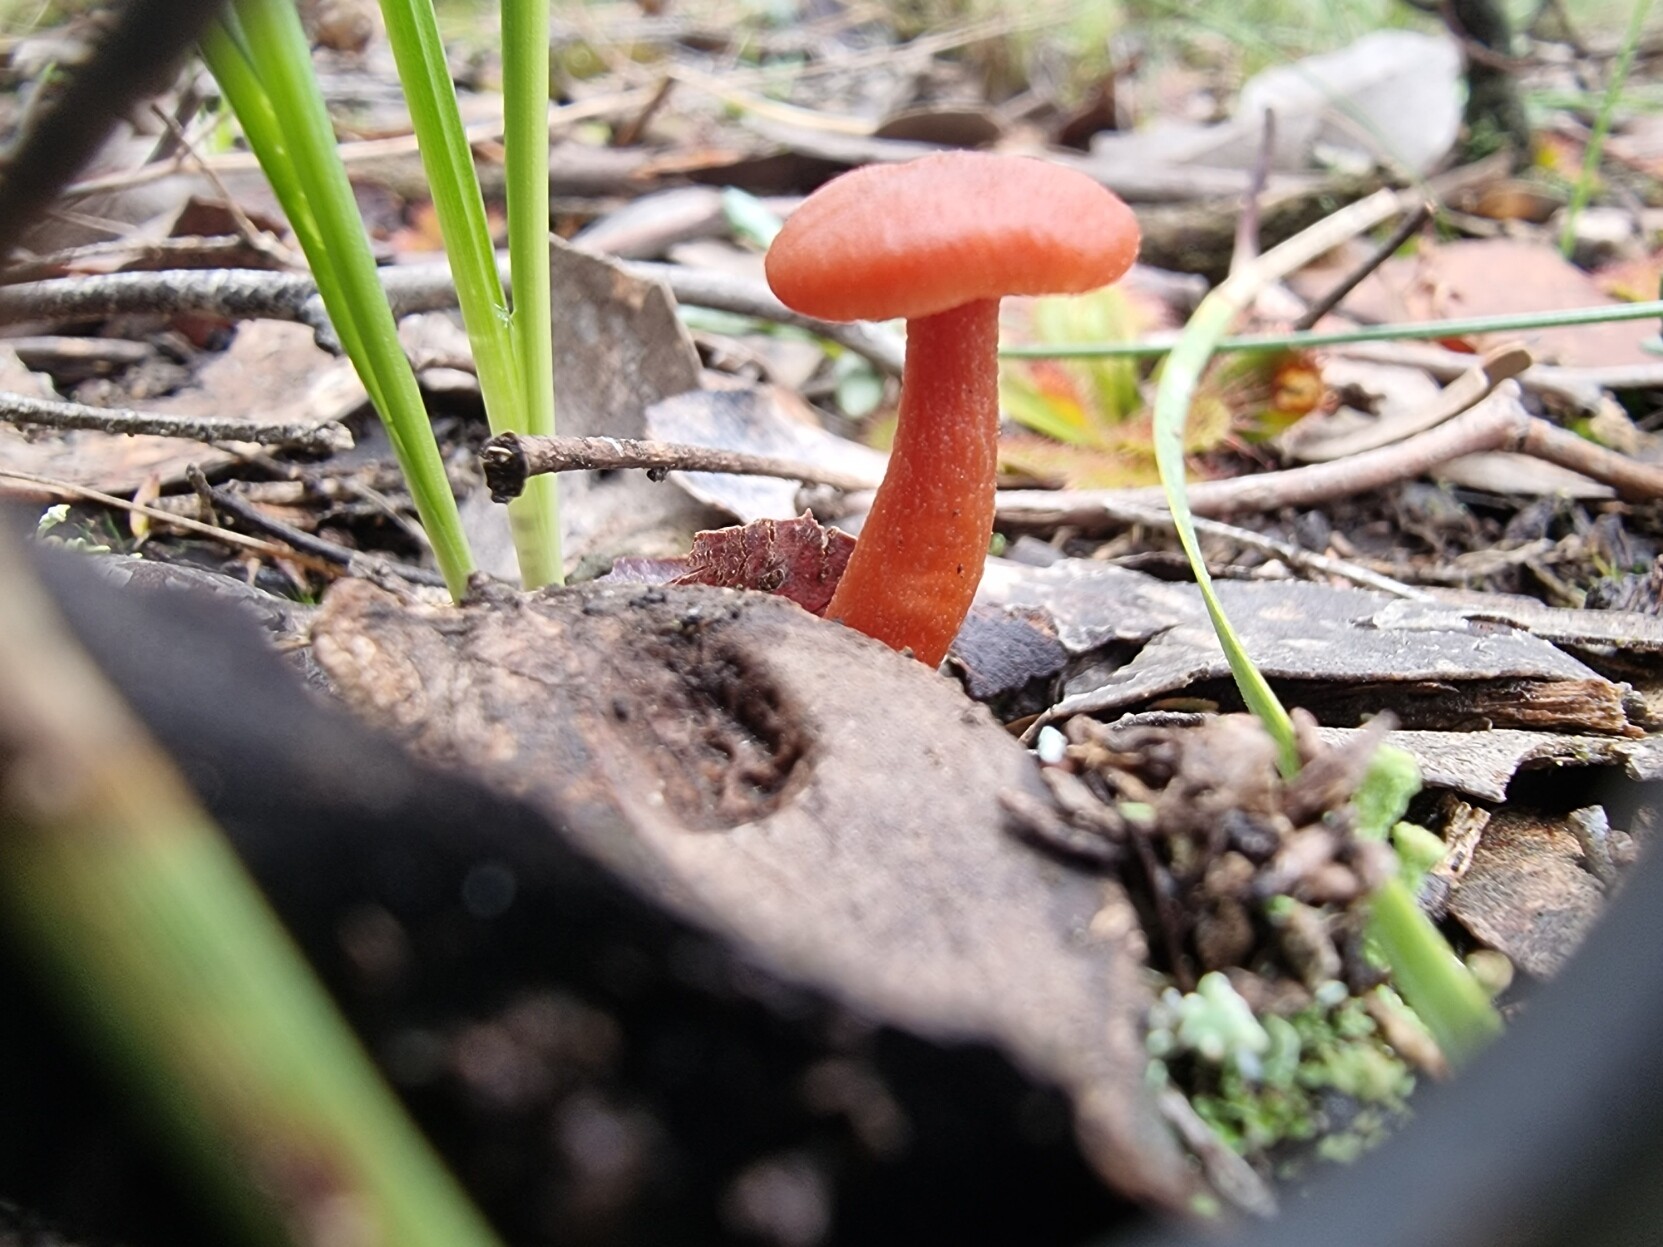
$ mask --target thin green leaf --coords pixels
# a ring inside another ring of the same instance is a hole
[[[508,225],[513,313],[511,323],[522,380],[522,430],[533,435],[553,436],[556,430],[550,287],[550,207],[548,114],[550,85],[549,12],[547,0],[502,0],[501,11]],[[528,479],[525,496],[528,513],[550,518],[558,513],[556,475],[543,473]],[[563,570],[558,528],[543,533],[547,562],[536,571],[539,583],[561,583]]]
[[[530,432],[525,422],[527,378],[520,364],[507,299],[498,273],[483,196],[459,110],[431,0],[381,0],[388,35],[408,104],[476,365],[484,404],[492,433]],[[527,492],[508,504],[510,524],[523,584],[532,589],[559,579],[558,535],[559,515],[544,512],[555,503],[552,491],[540,489]]]
[[[13,547],[0,546],[0,699],[11,727],[29,726],[7,758],[15,773],[51,779],[0,790],[0,918],[108,1053],[110,1070],[132,1085],[161,1142],[171,1142],[205,1181],[224,1215],[245,1230],[240,1243],[316,1242],[344,1223],[354,1240],[422,1247],[495,1247],[493,1234],[397,1103],[231,849],[130,713],[70,641],[70,632]]]
[[[1560,243],[1561,252],[1568,259],[1575,248],[1577,221],[1586,207],[1598,178],[1599,166],[1615,113],[1631,71],[1635,55],[1651,5],[1651,0],[1634,0],[1627,29],[1616,62],[1612,68],[1606,91],[1587,142],[1582,168],[1565,211]]]

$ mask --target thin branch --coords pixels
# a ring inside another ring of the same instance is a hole
[[[232,517],[242,524],[275,537],[294,550],[346,570],[355,576],[383,582],[389,576],[420,585],[446,588],[445,578],[436,571],[365,554],[325,540],[267,515],[230,490],[211,486],[199,468],[192,464],[187,470],[187,477],[194,488],[217,511]]]
[[[64,429],[85,429],[111,434],[145,434],[180,438],[211,444],[230,442],[251,443],[318,454],[328,454],[350,449],[354,441],[344,426],[334,421],[313,425],[301,423],[269,424],[95,407],[70,402],[47,400],[9,393],[0,393],[0,422]]]
[[[0,289],[0,324],[33,321],[69,322],[142,312],[166,314],[202,313],[230,320],[260,318],[307,322],[307,304],[316,294],[316,285],[308,275],[242,269],[172,270],[87,275],[15,284]]]
[[[184,516],[69,482],[0,467],[0,479],[15,481],[65,498],[83,500],[144,517],[155,523],[163,524],[267,557],[288,558],[292,552],[269,541],[228,530]]]
[[[172,313],[201,312],[232,320],[260,318],[296,321],[330,333],[315,284],[307,276],[251,270],[178,270],[81,276],[22,283],[0,289],[0,323],[65,322],[138,312]],[[887,375],[900,376],[905,350],[896,334],[872,324],[824,322],[787,310],[762,283],[730,275],[660,263],[623,261],[624,270],[645,279],[665,282],[678,301],[806,329],[862,355]],[[379,275],[397,316],[456,306],[456,296],[448,265],[444,261],[382,270]],[[498,254],[499,269],[506,269],[507,254]]]
[[[1395,254],[1431,218],[1432,206],[1423,200],[1405,218],[1386,240],[1322,297],[1310,305],[1306,312],[1295,322],[1293,328],[1297,331],[1309,330],[1336,307],[1364,280]]]
[[[526,478],[545,473],[578,470],[645,470],[658,479],[671,470],[721,473],[791,479],[850,492],[875,489],[878,481],[871,477],[843,473],[813,465],[761,455],[686,444],[597,437],[537,437],[510,433],[491,439],[480,454],[486,481],[494,501],[503,502],[520,495]]]
[[[1275,556],[1291,566],[1343,579],[1399,597],[1422,601],[1436,601],[1434,595],[1371,569],[1328,555],[1320,554],[1271,536],[1203,517],[1196,517],[1194,521],[1197,531]],[[1175,528],[1175,520],[1169,511],[1127,502],[1104,500],[1102,513],[1118,520],[1171,530]]]
[[[1246,477],[1193,483],[1189,491],[1190,508],[1198,515],[1220,516],[1311,505],[1363,493],[1424,474],[1453,459],[1480,452],[1510,451],[1528,454],[1584,474],[1611,487],[1623,498],[1637,502],[1663,498],[1663,470],[1586,442],[1508,403],[1472,409],[1433,429],[1393,445],[1332,462]],[[1044,527],[1066,524],[1088,526],[1115,518],[1108,505],[1131,501],[1162,505],[1159,489],[1131,491],[1011,491],[1000,494],[998,516],[1003,523]]]
[[[184,158],[200,171],[228,213],[239,235],[250,248],[273,261],[286,270],[298,270],[303,266],[301,260],[274,235],[256,225],[210,163],[202,156],[193,140],[179,120],[153,103],[150,110],[163,124]]]
[[[1250,172],[1250,181],[1244,196],[1242,210],[1238,218],[1230,265],[1232,273],[1256,259],[1260,252],[1260,227],[1264,196],[1273,162],[1276,130],[1276,113],[1267,107],[1261,114],[1260,140]]]
[[[1541,419],[1532,417],[1523,431],[1517,450],[1609,485],[1622,498],[1628,501],[1644,502],[1663,497],[1663,469],[1599,445]]]
[[[668,471],[703,471],[793,479],[849,493],[874,490],[876,478],[841,473],[783,459],[685,444],[606,438],[532,438],[509,434],[492,440],[481,453],[488,485],[499,502],[523,475],[574,470],[645,470],[657,477]],[[1199,531],[1271,554],[1296,567],[1349,580],[1405,598],[1431,600],[1425,592],[1367,568],[1305,549],[1273,537],[1210,520],[1197,520]],[[1172,529],[1174,522],[1170,512],[1127,499],[1107,498],[1101,504],[1102,514],[1121,521]]]

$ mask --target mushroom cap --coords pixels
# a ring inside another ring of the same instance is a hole
[[[1140,232],[1134,214],[1117,196],[1082,173],[1032,158],[954,151],[895,165],[865,166],[835,178],[810,195],[788,219],[765,257],[768,282],[781,301],[798,312],[828,320],[911,318],[932,315],[977,300],[1015,294],[1084,293],[1119,279],[1136,258]]]

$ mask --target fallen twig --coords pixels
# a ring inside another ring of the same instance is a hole
[[[1364,280],[1390,258],[1431,218],[1432,206],[1424,200],[1412,210],[1386,240],[1324,295],[1310,305],[1306,311],[1293,325],[1294,330],[1308,330],[1336,307]]]
[[[1395,444],[1336,461],[1235,479],[1196,482],[1188,490],[1192,511],[1212,517],[1312,505],[1361,493],[1415,477],[1463,455],[1492,451],[1512,451],[1528,454],[1576,471],[1612,487],[1624,499],[1641,501],[1663,498],[1663,468],[1644,464],[1565,432],[1511,404],[1497,404],[1468,411],[1442,425]],[[1164,502],[1158,489],[1131,491],[1010,491],[999,495],[999,516],[1002,523],[1048,527],[1064,524],[1090,526],[1117,518],[1107,505],[1135,501],[1159,507]]]
[[[231,442],[251,443],[318,454],[327,454],[350,449],[353,443],[350,433],[335,421],[314,425],[300,423],[270,424],[95,407],[69,402],[39,399],[11,393],[0,393],[0,422],[65,429],[87,429],[112,434],[143,434],[174,437],[212,444]]]
[[[332,335],[313,280],[300,275],[252,270],[168,270],[59,278],[0,287],[0,323],[63,322],[139,312],[171,314],[201,312],[231,320],[258,318],[290,320]],[[619,261],[628,272],[665,283],[678,301],[808,329],[863,356],[888,375],[899,376],[905,352],[898,336],[876,325],[819,321],[787,310],[761,283],[714,272],[652,262]],[[379,275],[397,316],[456,306],[456,295],[447,262],[437,262],[383,270]],[[506,253],[498,256],[499,268],[506,269]]]
[[[231,320],[267,318],[318,324],[308,320],[308,303],[316,296],[316,286],[309,276],[250,269],[214,269],[206,270],[166,270],[73,276],[22,283],[0,288],[0,324],[33,321],[65,322],[144,312],[167,314],[203,313]]]
[[[233,517],[239,522],[276,538],[300,553],[345,569],[353,575],[381,582],[390,576],[415,584],[445,588],[444,576],[435,570],[401,563],[347,548],[325,540],[267,515],[230,490],[211,486],[199,468],[192,464],[187,470],[187,478],[197,493],[215,509]]]
[[[1203,517],[1195,517],[1196,531],[1273,555],[1289,565],[1346,580],[1396,596],[1418,601],[1437,601],[1435,595],[1355,563],[1315,552],[1271,536]],[[1104,500],[1103,513],[1123,522],[1156,526],[1169,530],[1176,526],[1171,512],[1131,502]]]
[[[527,475],[574,470],[645,470],[657,476],[670,471],[703,471],[793,479],[849,493],[869,491],[877,487],[877,478],[832,471],[800,462],[686,444],[607,438],[539,438],[506,433],[488,443],[481,455],[487,484],[497,502],[516,496]],[[1430,600],[1430,595],[1383,574],[1246,529],[1204,519],[1196,524],[1201,531],[1272,555],[1295,567],[1348,580],[1404,598]],[[1174,524],[1170,512],[1133,501],[1107,498],[1101,504],[1103,514],[1126,523],[1138,523],[1170,529]]]
[[[0,467],[0,480],[9,480],[36,488],[66,499],[78,499],[125,511],[174,528],[221,541],[226,544],[268,557],[288,557],[292,552],[269,541],[228,530],[184,516],[69,482]]]
[[[578,470],[642,469],[659,478],[669,471],[696,471],[793,479],[849,492],[874,489],[878,482],[874,479],[769,456],[677,443],[595,437],[544,437],[507,433],[488,441],[480,455],[485,477],[494,501],[505,502],[523,493],[526,479],[537,474]]]

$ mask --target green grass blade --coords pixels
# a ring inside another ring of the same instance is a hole
[[[1245,705],[1260,719],[1277,744],[1279,765],[1290,776],[1299,770],[1298,752],[1292,721],[1263,676],[1242,647],[1225,614],[1200,551],[1193,519],[1187,500],[1184,431],[1189,409],[1217,338],[1222,336],[1238,309],[1230,299],[1208,296],[1195,312],[1165,365],[1157,392],[1154,420],[1154,438],[1157,463],[1178,536],[1195,575],[1199,590]]]
[[[1213,345],[1214,352],[1296,349],[1402,339],[1427,339],[1528,331],[1537,329],[1663,318],[1663,299],[1632,303],[1539,312],[1378,325],[1338,331],[1247,335],[1222,337]],[[1157,357],[1169,354],[1177,345],[1174,341],[1104,342],[1063,345],[1025,345],[1000,348],[1001,358],[1078,358]]]
[[[492,433],[527,432],[525,386],[509,310],[495,261],[483,196],[458,107],[432,0],[381,0],[382,11],[408,104],[477,368],[482,395]],[[559,578],[558,516],[552,512],[554,492],[539,488],[509,503],[509,518],[523,583],[533,589]],[[541,170],[547,175],[546,139]],[[541,93],[546,117],[547,84]]]
[[[268,104],[285,153],[265,163],[281,170],[306,205],[314,226],[298,236],[304,248],[309,240],[323,249],[307,255],[336,331],[376,402],[438,563],[454,598],[462,596],[473,564],[460,518],[416,381],[397,336],[396,326],[383,294],[346,172],[339,158],[332,127],[312,69],[309,47],[290,0],[235,0],[240,39],[224,32],[229,46],[241,48]],[[251,142],[270,141],[269,126],[258,124],[247,134]],[[211,44],[209,54],[224,63],[224,45]]]
[[[0,546],[0,738],[5,738],[9,784],[0,786],[0,921],[100,1045],[113,1070],[124,1077],[156,1131],[203,1180],[218,1211],[251,1243],[316,1243],[332,1238],[328,1226],[351,1226],[351,1240],[421,1247],[495,1247],[494,1235],[402,1111],[232,852],[137,722],[69,639],[70,631],[9,542]]]
[[[538,436],[555,434],[555,402],[551,328],[549,143],[548,116],[550,85],[550,23],[548,0],[502,0],[501,12],[508,226],[513,310],[512,323],[522,377],[524,431]],[[557,513],[555,474],[541,474],[527,481],[526,504],[541,516]],[[558,530],[546,533],[549,563],[539,570],[540,583],[561,583],[563,574]]]
[[[1400,994],[1426,1025],[1452,1066],[1465,1064],[1502,1031],[1501,1019],[1480,984],[1460,961],[1401,880],[1392,879],[1371,895],[1367,935],[1389,968]]]

